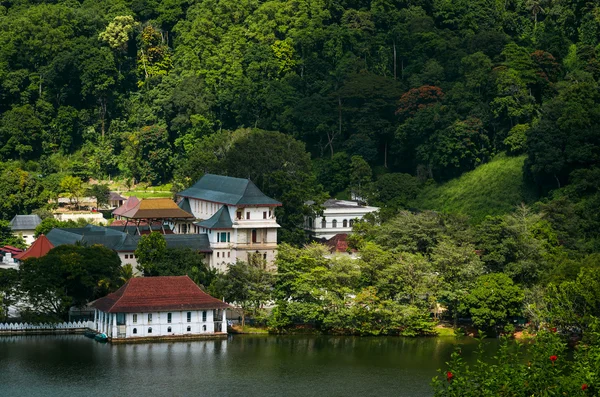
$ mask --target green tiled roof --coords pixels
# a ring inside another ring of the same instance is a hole
[[[51,243],[55,246],[80,243],[90,245],[99,244],[115,251],[132,252],[136,249],[140,239],[140,235],[131,235],[112,228],[90,225],[80,228],[53,228],[46,236]],[[212,252],[208,239],[206,234],[172,234],[168,235],[164,235],[167,248],[190,248],[202,252]]]
[[[231,229],[233,225],[229,211],[227,205],[223,205],[211,218],[194,224],[208,229]]]
[[[168,235],[164,235],[166,243],[167,248],[189,248],[196,251],[208,253],[212,252],[209,242],[207,234],[172,234]]]
[[[178,204],[179,208],[191,214],[192,212],[189,200],[187,197],[184,197]]]
[[[189,188],[176,195],[183,197],[189,197],[219,203],[238,206],[257,206],[261,205],[268,206],[281,206],[280,202],[264,195],[253,182],[248,179],[236,178],[210,174],[205,174],[202,178]]]
[[[9,223],[11,230],[15,231],[24,230],[34,230],[41,222],[41,218],[37,215],[16,215]]]

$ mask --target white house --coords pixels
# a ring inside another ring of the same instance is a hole
[[[355,221],[361,219],[367,214],[372,212],[379,211],[378,207],[367,206],[355,201],[347,201],[343,200],[329,199],[323,204],[324,210],[322,216],[312,217],[309,216],[305,217],[305,231],[312,237],[318,239],[330,239],[338,234],[351,234],[353,225]]]
[[[277,222],[274,211],[282,203],[264,195],[251,180],[210,174],[205,174],[199,181],[189,188],[177,194],[180,208],[194,215],[196,221],[183,223],[179,222],[173,229],[174,233],[194,233],[207,235],[212,253],[208,258],[210,267],[223,271],[227,271],[227,265],[238,260],[249,261],[259,259],[270,267],[275,260],[277,245],[277,230],[280,226]]]
[[[116,342],[141,338],[159,338],[172,339],[227,334],[226,311],[231,306],[203,292],[188,276],[170,276],[166,277],[148,277],[132,278],[117,291],[95,301],[90,304],[95,310],[94,327],[97,332],[106,334],[110,341]]]
[[[9,224],[14,235],[16,236],[20,236],[24,239],[27,246],[31,245],[35,239],[34,235],[36,227],[42,222],[41,218],[37,215],[16,215],[10,222]]]

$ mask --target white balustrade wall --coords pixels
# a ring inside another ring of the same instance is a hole
[[[81,321],[77,322],[49,323],[38,324],[26,323],[0,323],[0,333],[5,333],[35,331],[63,331],[93,329],[94,325],[92,321]]]

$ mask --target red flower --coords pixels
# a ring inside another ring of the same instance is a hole
[[[582,383],[581,390],[585,391],[588,387],[588,385],[584,383],[583,385]]]
[[[557,356],[556,355],[552,355],[548,358],[552,361],[553,366],[555,364],[553,363],[557,360]]]
[[[558,328],[555,327],[551,328],[551,330],[554,334],[555,333],[557,332],[557,329]]]
[[[454,375],[452,372],[448,371],[447,374],[447,381],[449,382],[453,379]]]

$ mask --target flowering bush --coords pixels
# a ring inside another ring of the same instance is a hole
[[[463,360],[459,350],[453,353],[446,369],[433,379],[433,385],[436,397],[469,396],[600,396],[600,323],[596,320],[583,340],[577,346],[573,354],[569,353],[566,342],[557,333],[545,331],[538,333],[533,343],[526,347],[521,343],[504,338],[496,355],[491,360],[484,356],[483,340],[481,340],[476,364],[470,365]]]

